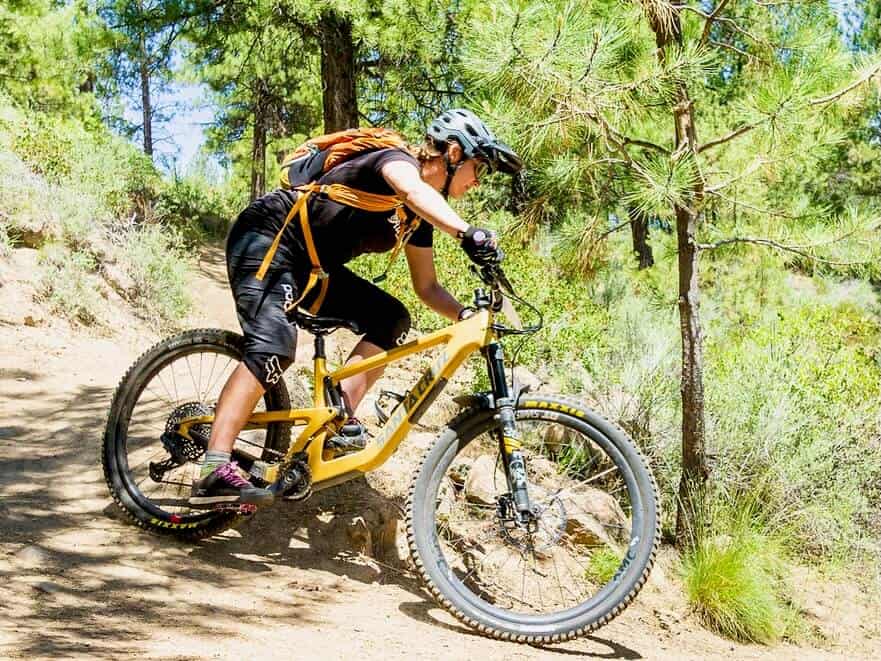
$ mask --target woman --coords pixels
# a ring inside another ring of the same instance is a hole
[[[297,302],[320,315],[354,320],[366,332],[348,357],[347,364],[367,358],[402,343],[410,327],[410,314],[397,299],[348,270],[343,264],[364,253],[391,251],[396,245],[398,233],[387,212],[371,213],[317,195],[307,200],[311,241],[328,276],[326,292],[306,288],[311,264],[305,236],[294,222],[285,228],[285,221],[297,198],[297,193],[279,189],[253,202],[235,221],[227,241],[228,274],[245,340],[245,356],[222,389],[200,478],[194,482],[190,503],[197,506],[263,504],[274,498],[269,490],[255,487],[242,477],[230,459],[234,440],[267,387],[278,381],[295,356],[296,330],[285,317],[285,305]],[[447,195],[457,199],[479,184],[481,175],[494,170],[514,174],[522,168],[521,160],[470,111],[455,108],[442,114],[429,127],[424,146],[413,152],[397,148],[381,149],[357,155],[333,167],[317,183],[342,184],[368,193],[398,196],[408,211],[423,219],[409,237],[404,248],[415,292],[429,308],[453,321],[462,318],[467,309],[437,282],[432,246],[435,228],[457,239],[475,264],[496,263],[501,257],[494,232],[470,226],[456,214],[446,202]],[[350,419],[334,442],[363,448],[364,428],[351,417],[365,394],[382,373],[382,367],[343,380],[340,385]],[[264,278],[256,275],[277,236],[282,235]]]

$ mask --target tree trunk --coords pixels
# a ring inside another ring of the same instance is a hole
[[[648,243],[649,228],[648,227],[648,216],[641,211],[635,208],[628,208],[631,229],[633,250],[637,256],[639,269],[644,269],[654,265],[653,253],[651,247]]]
[[[265,94],[263,81],[259,79],[256,83],[256,90],[254,98],[254,120],[251,157],[251,174],[250,197],[252,201],[261,196],[265,193],[266,185],[265,173],[266,169],[267,119]]]
[[[350,21],[329,10],[320,18],[319,35],[321,46],[321,69],[323,93],[323,116],[325,133],[329,133],[359,126],[359,120],[356,91],[355,48],[352,37],[352,26]]]
[[[703,198],[703,185],[699,177],[695,177],[693,187],[687,196],[685,205],[674,206],[677,230],[679,281],[678,285],[682,358],[681,390],[682,408],[682,474],[680,479],[676,527],[676,541],[679,548],[692,546],[696,541],[700,526],[706,522],[705,496],[710,474],[709,452],[706,443],[703,384],[702,379],[702,331],[699,313],[700,294],[698,272],[698,250],[695,237],[699,219],[699,208]],[[695,159],[697,142],[692,101],[684,84],[679,84],[677,91],[677,101],[673,109],[675,136],[675,153],[681,158],[688,154]],[[659,59],[664,62],[667,48],[671,43],[682,44],[682,35],[678,11],[671,8],[672,16],[661,17],[647,4],[649,21],[656,37]]]
[[[144,34],[142,30],[139,38],[140,54],[139,71],[140,75],[142,106],[143,136],[143,150],[152,160],[153,154],[152,119],[153,113],[151,104],[149,62]]]
[[[521,213],[525,208],[529,200],[529,193],[525,174],[522,170],[511,177],[510,194],[507,207],[509,212],[515,215]]]

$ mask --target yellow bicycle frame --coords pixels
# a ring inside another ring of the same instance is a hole
[[[261,429],[272,423],[290,423],[303,427],[288,449],[286,460],[305,449],[308,455],[314,489],[321,489],[343,482],[379,467],[393,454],[412,426],[430,405],[463,362],[474,352],[486,346],[496,338],[492,328],[493,312],[483,308],[469,318],[390,350],[330,372],[323,357],[314,357],[313,408],[282,410],[254,413],[246,423],[244,429]],[[328,433],[335,433],[343,422],[338,409],[326,405],[326,383],[336,386],[346,378],[393,363],[413,354],[423,352],[441,346],[440,353],[428,369],[394,409],[386,422],[363,450],[326,461],[323,456],[324,441]],[[189,429],[193,424],[213,423],[214,415],[183,419],[178,432],[190,439]],[[264,477],[267,482],[276,481],[278,464]]]

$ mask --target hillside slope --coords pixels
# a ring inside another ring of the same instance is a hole
[[[121,308],[117,335],[97,338],[39,314],[27,324],[27,281],[15,278],[33,257],[21,249],[0,261],[0,394],[0,526],[0,655],[4,658],[245,658],[407,658],[558,659],[572,657],[682,659],[878,658],[881,653],[876,610],[851,585],[821,585],[806,575],[801,587],[803,606],[822,648],[740,646],[708,633],[690,616],[677,588],[672,554],[667,552],[642,596],[620,618],[588,639],[547,649],[517,646],[474,636],[432,604],[402,562],[379,562],[346,545],[346,536],[325,536],[328,507],[340,518],[391,511],[429,434],[414,434],[388,468],[369,480],[297,506],[283,504],[261,513],[236,530],[195,546],[152,537],[123,521],[106,490],[97,457],[104,418],[116,382],[132,360],[156,338]],[[224,285],[222,253],[216,248],[205,251],[192,289],[199,292],[200,307],[190,324],[235,327],[232,304]]]

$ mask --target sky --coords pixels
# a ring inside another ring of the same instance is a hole
[[[214,110],[210,103],[207,87],[195,84],[173,83],[167,92],[158,96],[154,101],[157,106],[174,104],[170,120],[154,128],[154,159],[158,165],[169,172],[175,170],[180,173],[185,173],[205,141],[204,129],[213,120]],[[141,121],[138,111],[130,107],[126,110],[126,117],[137,122]]]

